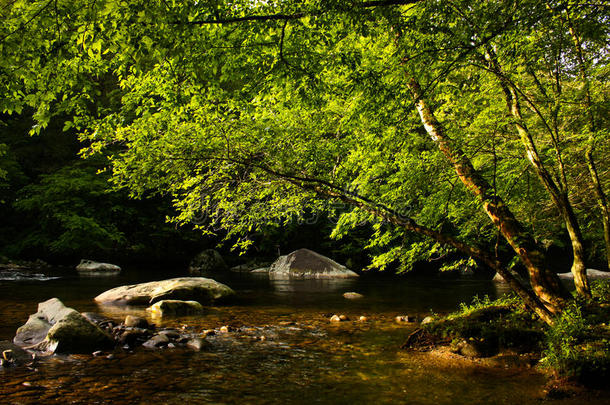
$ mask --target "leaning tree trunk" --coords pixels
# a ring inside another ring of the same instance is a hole
[[[443,128],[424,98],[419,83],[413,78],[409,78],[407,83],[413,94],[415,103],[422,122],[428,134],[451,163],[463,184],[473,192],[480,200],[485,211],[519,257],[527,269],[532,287],[537,296],[552,313],[557,313],[561,311],[568,296],[556,274],[546,267],[543,253],[538,248],[533,240],[527,233],[500,197],[494,193],[493,189],[474,167],[462,150],[455,146],[453,141],[446,134]]]
[[[549,193],[554,203],[558,209],[564,221],[571,242],[573,254],[573,260],[571,271],[574,276],[574,283],[577,290],[581,296],[590,297],[591,293],[589,283],[586,274],[586,258],[582,234],[578,221],[568,197],[567,190],[561,191],[554,181],[551,175],[545,167],[539,155],[532,136],[524,122],[522,117],[517,95],[513,87],[505,87],[507,103],[511,114],[515,121],[516,128],[525,147],[527,157],[545,188]]]
[[[365,198],[351,192],[348,196],[343,190],[329,189],[329,185],[315,180],[290,176],[273,171],[266,168],[261,168],[269,173],[283,178],[300,187],[313,190],[319,194],[339,199],[349,204],[357,207],[379,218],[386,220],[395,225],[400,226],[409,231],[418,233],[434,240],[439,243],[451,246],[473,258],[478,259],[500,274],[511,288],[540,319],[549,325],[554,325],[554,315],[535,294],[525,286],[495,257],[487,251],[476,246],[462,242],[451,236],[421,225],[411,218],[407,218],[393,211],[387,207],[380,206]]]
[[[586,297],[591,297],[590,287],[586,273],[586,257],[582,233],[576,216],[568,196],[567,188],[563,190],[559,188],[546,168],[540,157],[533,138],[522,116],[517,92],[514,85],[504,73],[493,51],[488,48],[486,54],[491,70],[498,78],[504,93],[510,116],[514,119],[515,126],[526,151],[527,158],[533,167],[538,177],[549,194],[553,202],[558,209],[567,229],[571,242],[573,254],[573,260],[571,271],[574,276],[574,283],[579,295]]]
[[[568,23],[571,37],[575,47],[579,67],[579,71],[583,86],[585,97],[585,105],[587,114],[589,131],[589,142],[585,154],[585,158],[588,168],[592,185],[597,198],[597,202],[601,212],[606,252],[607,265],[610,270],[610,209],[607,197],[601,184],[594,158],[594,134],[596,131],[596,124],[592,106],[592,101],[590,89],[590,82],[587,74],[585,60],[580,39],[568,15]]]

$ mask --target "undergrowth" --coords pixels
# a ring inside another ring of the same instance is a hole
[[[556,320],[551,328],[530,312],[516,295],[509,295],[493,301],[487,296],[481,298],[477,297],[469,304],[462,304],[459,310],[437,321],[421,326],[425,331],[447,343],[454,344],[459,341],[477,342],[481,347],[483,355],[493,355],[507,349],[521,353],[528,352],[543,355],[540,365],[555,372],[558,376],[571,378],[589,385],[604,384],[610,375],[610,280],[597,280],[592,283],[592,299],[586,300],[576,297]]]

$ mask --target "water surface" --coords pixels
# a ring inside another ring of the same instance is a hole
[[[265,277],[227,274],[215,278],[236,290],[240,299],[230,306],[209,307],[203,316],[150,321],[163,326],[184,327],[195,333],[229,324],[236,332],[207,337],[211,347],[201,352],[184,349],[116,351],[113,359],[86,355],[54,356],[41,362],[36,370],[12,369],[0,373],[0,403],[136,403],[293,404],[384,404],[539,404],[546,378],[537,371],[484,367],[465,361],[455,361],[428,354],[401,351],[398,347],[416,326],[393,321],[396,315],[425,316],[431,312],[442,313],[456,309],[462,301],[470,301],[475,296],[502,294],[492,282],[481,280],[400,279],[363,277],[357,280],[270,280]],[[15,331],[36,309],[37,303],[56,296],[78,311],[96,311],[119,320],[129,313],[147,316],[144,308],[98,307],[91,298],[114,286],[177,276],[178,272],[167,272],[163,275],[127,270],[124,275],[110,278],[82,278],[70,273],[61,274],[62,278],[38,280],[30,278],[0,281],[0,339],[12,339]],[[352,321],[332,325],[327,319],[333,314],[346,314]],[[366,296],[360,300],[346,300],[341,295],[347,291],[356,291]],[[581,399],[566,399],[555,403],[580,403]],[[602,398],[592,397],[589,403],[605,403]],[[354,321],[366,315],[368,322]]]

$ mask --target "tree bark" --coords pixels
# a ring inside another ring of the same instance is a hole
[[[388,210],[373,206],[353,195],[348,196],[335,190],[329,190],[323,186],[319,186],[308,187],[303,185],[303,180],[292,180],[290,181],[302,187],[310,188],[321,194],[337,198],[387,221],[395,225],[400,226],[411,232],[415,232],[428,237],[442,244],[451,246],[473,258],[478,259],[501,275],[511,288],[540,319],[549,325],[554,325],[554,313],[542,302],[540,298],[525,286],[495,257],[488,252],[476,246],[470,245],[460,241],[449,235],[444,234],[416,223],[413,219],[401,217]]]
[[[568,294],[562,285],[556,274],[546,267],[543,254],[538,248],[533,240],[526,232],[500,197],[494,194],[493,189],[474,167],[462,150],[455,146],[453,141],[446,134],[443,127],[437,119],[423,96],[419,83],[413,78],[407,78],[408,85],[412,92],[420,118],[428,134],[451,163],[464,185],[472,191],[480,200],[485,211],[519,257],[527,269],[529,274],[530,282],[535,293],[551,313],[558,313],[564,307]]]
[[[488,48],[486,55],[492,71],[498,78],[505,95],[508,110],[513,119],[518,133],[525,148],[527,158],[533,167],[538,177],[549,194],[553,202],[558,209],[567,229],[571,242],[573,254],[573,260],[571,271],[574,276],[574,283],[578,293],[586,298],[592,296],[586,272],[586,257],[582,233],[568,195],[567,187],[563,190],[559,188],[546,168],[538,152],[533,138],[523,119],[517,92],[515,87],[506,76],[492,51]]]
[[[569,17],[568,11],[566,11],[569,29],[575,48],[579,66],[579,71],[582,81],[585,98],[585,106],[587,111],[589,132],[589,142],[585,154],[585,158],[588,168],[592,185],[596,195],[598,205],[601,211],[601,218],[603,226],[606,254],[607,265],[610,270],[610,209],[607,198],[600,181],[594,158],[594,134],[596,131],[596,126],[595,119],[592,107],[592,101],[590,89],[590,82],[587,74],[585,60],[580,39]]]
[[[500,274],[518,296],[523,299],[524,303],[546,323],[550,325],[554,324],[554,313],[540,300],[538,296],[521,283],[495,256],[479,247],[462,242],[451,236],[434,230],[419,224],[414,220],[399,214],[390,208],[352,192],[345,194],[345,188],[336,186],[322,179],[307,177],[279,172],[264,165],[254,163],[250,160],[246,161],[241,161],[233,159],[227,159],[233,162],[247,166],[253,166],[274,177],[282,179],[300,188],[311,190],[325,197],[336,198],[344,202],[359,208],[379,218],[410,231],[426,236],[442,244],[451,246],[471,257],[478,259]]]

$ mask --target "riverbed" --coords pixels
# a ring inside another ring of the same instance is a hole
[[[86,355],[56,355],[40,361],[34,370],[19,368],[0,371],[0,403],[16,404],[33,403],[151,403],[184,404],[201,403],[224,404],[478,404],[540,404],[546,377],[534,368],[487,367],[468,361],[450,359],[432,354],[407,352],[398,348],[417,324],[396,322],[395,317],[402,314],[421,318],[432,313],[442,314],[457,309],[461,302],[470,301],[475,295],[495,297],[506,290],[487,280],[464,279],[365,277],[355,280],[270,280],[265,276],[244,275],[227,273],[214,278],[234,288],[239,298],[232,305],[208,307],[204,315],[162,320],[147,318],[159,326],[185,328],[195,332],[227,326],[231,332],[208,336],[210,346],[201,352],[178,348],[152,351],[141,348],[131,352],[116,350],[111,358]],[[144,308],[121,308],[96,305],[92,297],[114,286],[181,276],[180,272],[153,273],[129,268],[123,275],[109,278],[85,278],[68,271],[53,274],[60,278],[38,277],[16,277],[0,280],[0,340],[12,340],[16,329],[36,310],[37,303],[54,296],[81,312],[93,311],[121,321],[127,313],[149,317]],[[347,300],[341,295],[348,291],[360,292],[365,297],[358,300]],[[345,314],[351,321],[337,323],[328,322],[332,314]],[[584,398],[568,398],[551,402],[558,404],[579,404]],[[597,393],[586,400],[593,404],[609,403]]]

